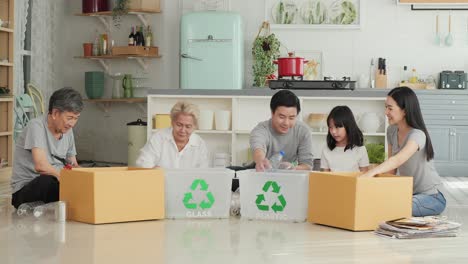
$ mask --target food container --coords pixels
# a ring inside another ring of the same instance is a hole
[[[273,61],[273,63],[278,65],[278,78],[284,77],[287,76],[294,77],[301,76],[301,78],[304,74],[304,64],[308,62],[308,61],[301,57],[296,57],[293,52],[290,52],[288,57],[278,58],[278,60]]]

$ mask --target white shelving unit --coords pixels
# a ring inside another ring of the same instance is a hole
[[[250,131],[260,122],[271,118],[270,103],[271,96],[239,96],[235,95],[231,96],[207,95],[161,95],[149,95],[147,100],[148,106],[148,139],[154,131],[152,122],[154,114],[167,114],[175,103],[180,100],[185,100],[198,105],[201,110],[227,110],[231,111],[231,125],[230,130],[225,131],[217,130],[199,130],[195,132],[203,138],[207,144],[208,149],[212,153],[221,152],[230,153],[232,165],[241,165],[248,162],[249,140]],[[386,128],[388,125],[384,113],[385,110],[384,105],[385,97],[325,97],[299,96],[301,103],[301,111],[298,118],[306,123],[309,113],[327,113],[334,107],[338,105],[346,105],[350,107],[357,118],[363,113],[368,112],[374,112],[378,114],[382,122],[382,124],[376,133],[364,133],[367,142],[378,142],[386,144]],[[315,158],[320,158],[322,148],[326,143],[326,131],[311,131],[313,143],[313,153]]]

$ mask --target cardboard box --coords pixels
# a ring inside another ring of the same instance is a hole
[[[160,11],[160,0],[131,0],[129,4],[129,9],[133,9],[149,11]]]
[[[78,168],[71,170],[62,170],[60,177],[60,200],[65,201],[67,206],[67,219],[82,222],[95,224],[121,222],[146,220],[163,219],[165,215],[164,200],[164,172],[160,169],[147,169],[120,167],[113,167],[109,168]]]
[[[166,170],[166,218],[228,218],[230,214],[231,194],[231,186],[235,171],[226,169],[205,168],[201,169],[170,169]]]
[[[309,171],[298,171],[280,170],[273,172],[257,172],[254,170],[247,170],[245,171],[238,171],[237,174],[239,179],[240,189],[241,214],[242,218],[251,219],[274,220],[298,222],[304,222],[307,217],[307,209]]]
[[[134,46],[116,46],[112,48],[112,55],[126,55],[145,56],[158,56],[158,47],[154,47]]]
[[[382,174],[372,178],[364,178],[358,177],[361,173],[310,172],[309,184],[309,204],[308,221],[315,223],[357,231],[375,230],[380,222],[412,216],[412,204],[413,178],[405,176],[397,176],[390,174]]]

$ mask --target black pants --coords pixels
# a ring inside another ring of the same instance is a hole
[[[32,202],[37,201],[42,201],[45,203],[54,202],[59,200],[59,183],[58,179],[54,176],[46,175],[42,175],[35,178],[21,189],[16,192],[12,195],[12,204],[16,209],[20,205],[24,203]]]

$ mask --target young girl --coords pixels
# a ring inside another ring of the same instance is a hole
[[[327,119],[327,122],[329,129],[327,137],[327,146],[322,150],[321,165],[321,169],[324,171],[348,171],[346,172],[360,171],[364,172],[368,170],[369,162],[367,151],[363,143],[363,135],[357,125],[352,112],[348,106],[336,106],[330,113]]]
[[[435,168],[432,160],[434,156],[434,152],[429,134],[426,128],[422,115],[417,97],[413,90],[407,87],[398,87],[393,89],[389,92],[385,102],[386,114],[390,125],[387,130],[388,152],[389,159],[384,162],[380,165],[361,175],[361,177],[372,177],[380,173],[384,173],[389,171],[393,173],[398,169],[399,175],[413,176],[413,195],[412,212],[413,216],[419,216],[438,215],[445,209],[446,203],[445,197],[439,190],[442,184],[440,177]]]

